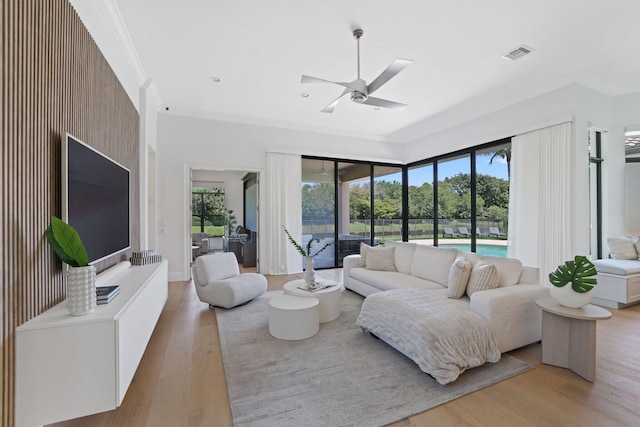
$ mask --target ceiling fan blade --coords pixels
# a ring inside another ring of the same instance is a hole
[[[305,84],[310,83],[331,83],[342,86],[348,88],[352,90],[356,90],[356,88],[351,86],[351,82],[336,82],[318,78],[310,76],[304,75],[302,75],[301,79],[301,83]]]
[[[365,104],[384,108],[400,110],[404,110],[408,105],[387,100],[373,97],[369,97],[362,103]]]
[[[413,62],[412,60],[400,59],[396,59],[374,80],[367,86],[368,94],[371,94],[377,90],[388,81],[405,68]]]
[[[341,95],[332,102],[326,106],[321,110],[321,112],[328,113],[332,113],[342,97],[347,94],[351,92],[349,89],[345,89]]]

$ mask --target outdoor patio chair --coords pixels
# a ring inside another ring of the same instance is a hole
[[[458,227],[458,230],[459,234],[468,237],[472,236],[466,227]]]
[[[476,235],[479,237],[487,237],[488,235],[487,233],[481,232],[480,228],[478,227],[476,227]]]
[[[447,235],[451,235],[452,239],[454,237],[458,237],[459,235],[459,234],[454,232],[452,228],[449,228],[445,227],[443,233],[443,237],[446,237]]]
[[[489,233],[487,233],[491,236],[501,237],[505,237],[506,235],[506,234],[501,232],[498,227],[489,227]]]

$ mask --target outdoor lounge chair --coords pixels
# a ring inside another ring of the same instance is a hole
[[[452,239],[454,237],[458,237],[459,235],[459,234],[454,232],[452,228],[449,228],[445,227],[443,233],[443,237],[446,237],[447,235],[451,235]]]
[[[458,230],[459,234],[470,238],[471,234],[466,227],[458,227]]]
[[[489,227],[489,236],[504,237],[506,236],[506,234],[501,232],[498,227]]]
[[[476,227],[476,236],[481,237],[487,237],[488,235],[487,233],[481,232],[480,228],[478,227]]]

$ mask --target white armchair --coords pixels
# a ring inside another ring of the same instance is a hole
[[[263,275],[255,273],[246,273],[240,274],[236,256],[230,252],[199,256],[192,267],[193,279],[197,295],[200,301],[207,303],[212,307],[216,306],[226,308],[231,308],[249,301],[263,294],[267,287],[267,280]]]

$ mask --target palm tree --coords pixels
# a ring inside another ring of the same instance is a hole
[[[508,176],[509,182],[510,180],[510,171],[511,151],[511,147],[510,145],[508,146],[500,149],[494,152],[492,156],[489,161],[490,166],[495,158],[500,158],[504,159],[507,165]]]

